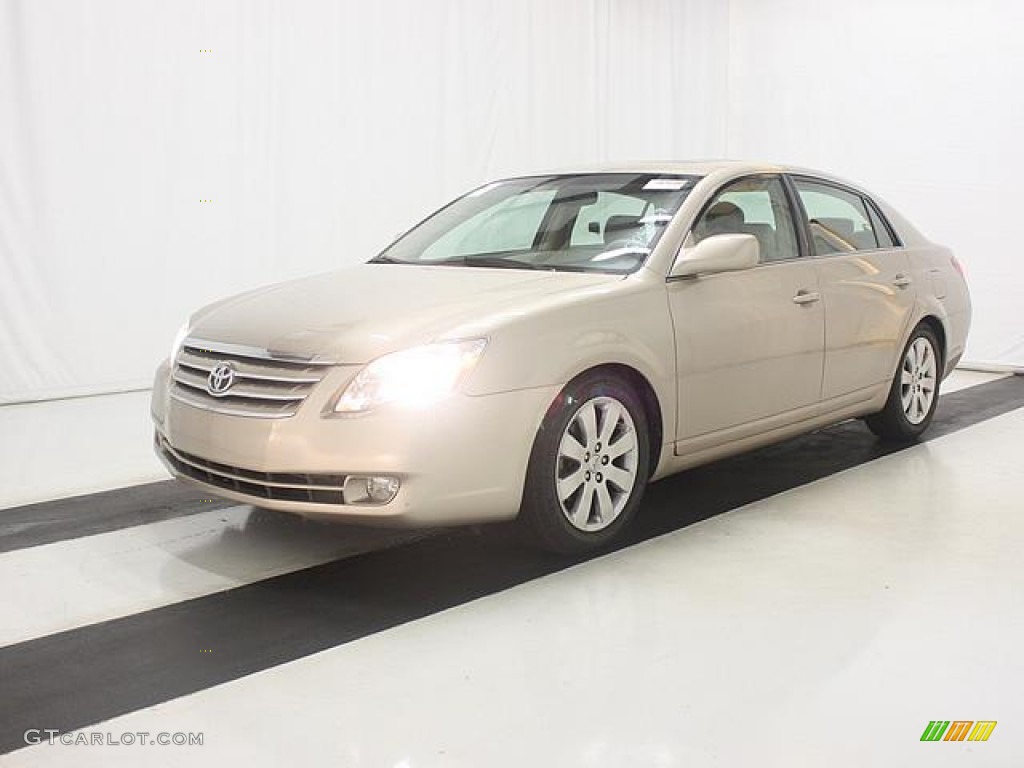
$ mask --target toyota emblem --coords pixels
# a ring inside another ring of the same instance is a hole
[[[210,371],[207,381],[207,390],[210,395],[218,397],[224,395],[234,383],[235,372],[230,364],[222,362],[218,364]]]

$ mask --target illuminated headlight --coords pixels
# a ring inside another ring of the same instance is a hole
[[[485,338],[459,341],[434,343],[386,355],[367,365],[343,391],[334,408],[337,413],[358,413],[386,403],[397,403],[413,406],[429,405],[453,393],[476,364],[486,345]]]
[[[179,329],[174,338],[169,359],[172,364],[180,351],[188,334],[190,329],[188,320],[179,328]]]

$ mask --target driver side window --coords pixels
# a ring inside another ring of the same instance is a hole
[[[794,220],[782,182],[777,176],[759,176],[741,179],[728,185],[718,193],[692,230],[696,242],[716,234],[751,234],[758,240],[761,263],[797,258],[799,254]]]

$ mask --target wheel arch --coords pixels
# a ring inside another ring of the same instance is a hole
[[[662,408],[655,389],[646,376],[637,369],[625,363],[610,362],[595,365],[576,374],[564,387],[568,388],[582,378],[604,373],[613,376],[625,382],[638,396],[644,409],[644,414],[648,428],[649,465],[648,477],[652,477],[657,470],[664,436],[664,422]]]
[[[939,352],[941,356],[941,370],[944,376],[946,372],[944,371],[948,358],[948,345],[946,329],[944,324],[940,318],[933,314],[925,314],[914,327],[918,325],[924,325],[930,328],[935,334],[940,347]]]
[[[929,328],[935,335],[939,344],[939,353],[941,361],[940,374],[943,379],[950,371],[946,370],[949,358],[949,335],[945,321],[935,308],[919,304],[915,313],[916,320],[912,319],[907,325],[899,346],[895,350],[890,368],[891,376],[895,376],[902,362],[903,352],[916,328],[923,325]]]

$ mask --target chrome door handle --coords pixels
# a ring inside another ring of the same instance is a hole
[[[792,300],[794,304],[805,305],[820,301],[820,294],[816,292],[812,292],[802,289],[797,292],[797,293]]]
[[[906,288],[912,284],[912,279],[908,276],[901,273],[896,275],[892,282],[894,286],[901,288]]]

